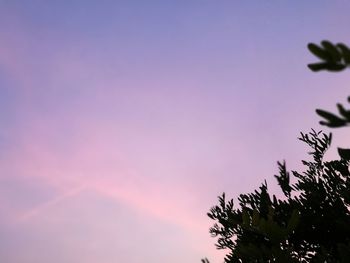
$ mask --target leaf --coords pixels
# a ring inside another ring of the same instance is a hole
[[[343,106],[343,105],[338,103],[337,106],[339,113],[349,121],[350,119],[350,110],[346,110]]]
[[[316,109],[316,113],[322,117],[326,119],[327,119],[328,122],[321,121],[320,123],[329,127],[341,127],[346,125],[346,121],[331,113],[320,109]]]
[[[328,64],[326,69],[329,71],[337,72],[340,71],[344,70],[346,67],[347,66],[343,64],[329,63]]]
[[[328,41],[322,41],[321,44],[324,47],[328,54],[330,54],[332,61],[336,62],[340,62],[341,58],[341,54],[334,44]]]
[[[279,170],[279,175],[275,175],[275,177],[277,180],[279,185],[285,196],[290,197],[291,192],[292,188],[290,185],[290,176],[286,168],[286,166],[285,162],[281,163],[282,162],[278,162]]]
[[[345,63],[349,65],[350,63],[350,49],[345,45],[341,43],[337,44],[337,47],[341,50],[342,56],[345,62]]]
[[[323,70],[326,70],[329,66],[328,64],[330,63],[326,63],[322,62],[323,63],[315,63],[309,64],[307,65],[309,69],[315,72]]]
[[[349,161],[350,159],[350,149],[348,149],[338,148],[338,153],[340,157],[344,160]]]
[[[317,45],[313,43],[309,43],[308,46],[307,46],[310,52],[319,58],[323,60],[330,61],[332,58],[330,54],[323,49]]]

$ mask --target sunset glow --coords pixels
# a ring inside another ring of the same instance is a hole
[[[208,257],[212,263],[222,262],[222,253],[217,251],[208,230],[212,223],[205,214],[223,191],[234,198],[241,193],[252,191],[266,179],[272,189],[276,188],[273,176],[277,171],[276,161],[286,159],[288,168],[301,168],[300,160],[306,157],[303,145],[296,141],[300,131],[307,131],[311,128],[321,130],[314,109],[318,107],[333,109],[336,102],[346,99],[349,94],[349,74],[314,74],[305,65],[314,59],[305,48],[308,42],[326,39],[350,44],[348,28],[350,4],[344,1],[317,1],[316,7],[310,0],[298,3],[290,1],[27,1],[0,1],[0,262],[9,263],[151,263],[200,262],[201,258]],[[349,140],[344,133],[334,133],[335,144]]]

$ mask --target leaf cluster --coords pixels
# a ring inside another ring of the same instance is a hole
[[[334,44],[329,41],[325,40],[319,45],[313,43],[309,43],[308,46],[309,51],[321,60],[320,62],[308,64],[308,66],[311,70],[316,72],[318,71],[325,70],[338,72],[343,70],[350,65],[350,51],[349,47],[342,43]]]
[[[320,109],[316,109],[316,113],[324,119],[325,120],[320,121],[320,124],[323,125],[327,126],[331,128],[336,128],[343,127],[347,126],[350,122],[350,110],[345,108],[342,104],[338,103],[337,106],[337,110],[338,108],[339,115]],[[350,104],[350,97],[348,97],[348,101]]]

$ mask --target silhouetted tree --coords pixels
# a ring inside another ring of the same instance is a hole
[[[299,139],[311,148],[310,154],[312,157],[310,161],[302,161],[306,170],[301,172],[287,170],[285,162],[278,162],[279,172],[275,177],[283,194],[282,199],[270,194],[266,182],[261,185],[259,189],[249,194],[241,194],[238,199],[238,208],[234,206],[233,200],[226,200],[225,194],[219,197],[219,204],[213,207],[207,215],[216,222],[210,230],[211,236],[219,238],[216,245],[218,249],[228,249],[224,262],[349,262],[350,256],[350,174],[348,169],[350,158],[350,150],[338,148],[339,160],[325,161],[323,159],[325,152],[331,146],[332,135],[313,130],[307,134],[302,133]],[[341,71],[350,65],[350,49],[343,44],[335,45],[328,41],[322,41],[320,46],[313,44],[308,45],[309,50],[323,61],[307,65],[311,70],[316,71],[324,70],[335,71]],[[339,116],[323,110],[316,110],[319,115],[327,120],[320,123],[329,127],[342,127],[350,123],[350,111],[338,104]],[[294,184],[290,181],[294,177]]]

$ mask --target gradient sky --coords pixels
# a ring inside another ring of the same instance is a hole
[[[273,174],[277,172],[276,161],[286,159],[289,168],[300,168],[300,160],[307,157],[304,146],[296,140],[300,131],[307,131],[311,128],[320,129],[314,109],[318,107],[332,110],[337,101],[344,101],[348,94],[349,74],[310,73],[305,64],[314,60],[305,47],[309,41],[318,42],[324,39],[349,43],[350,1],[238,1],[230,0],[88,1],[0,0],[0,262],[9,263],[129,263],[198,262],[206,255],[213,263],[222,262],[222,254],[216,251],[208,231],[211,222],[205,215],[223,191],[233,197],[256,188],[265,179],[276,190]],[[344,131],[336,131],[334,145],[349,142]]]

